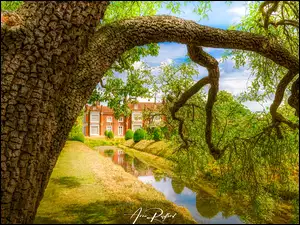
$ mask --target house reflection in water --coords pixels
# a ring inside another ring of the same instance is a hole
[[[123,167],[125,171],[135,176],[135,177],[144,176],[153,176],[152,168],[151,168],[137,159],[132,157],[127,154],[122,150],[119,149],[115,150],[109,149],[103,151],[99,150],[100,154],[111,159],[114,163]]]

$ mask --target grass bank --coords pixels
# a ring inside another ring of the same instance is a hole
[[[173,152],[172,148],[172,144],[170,142],[160,141],[146,140],[142,140],[137,143],[136,143],[131,139],[121,143],[121,144],[127,147],[138,150],[144,152],[149,153],[153,155],[159,156],[164,158],[172,160]]]
[[[107,158],[105,158],[82,143],[74,141],[68,141],[63,150],[54,169],[37,213],[35,223],[48,224],[68,223],[83,224],[97,223],[100,224],[109,224],[113,223],[120,224],[127,224],[132,223],[130,216],[124,214],[133,214],[140,206],[144,210],[147,208],[161,208],[165,213],[177,213],[176,217],[166,219],[164,223],[195,223],[191,215],[185,208],[177,206],[166,200],[162,193],[159,192],[149,185],[143,183],[130,174],[125,172],[121,167],[114,164]],[[150,223],[150,221],[140,217],[136,223]]]
[[[86,144],[88,147],[93,148],[99,146],[117,146],[125,142],[124,138],[119,138],[109,139],[105,137],[85,137],[84,144]]]

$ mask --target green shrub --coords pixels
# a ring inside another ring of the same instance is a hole
[[[84,142],[85,137],[84,136],[82,132],[83,126],[83,118],[84,114],[82,110],[80,113],[80,114],[76,120],[68,136],[69,141],[70,140],[74,140],[82,142]]]
[[[105,130],[104,134],[107,138],[108,134],[108,132],[109,131]]]
[[[138,129],[134,132],[134,136],[133,138],[134,142],[139,142],[140,140],[144,140],[146,137],[146,131],[144,129],[140,128]]]
[[[145,139],[148,140],[153,140],[153,134],[155,127],[148,127],[146,130],[147,134]]]
[[[109,150],[104,150],[104,154],[109,157],[112,157],[114,154],[114,150],[112,149],[107,149]]]
[[[72,140],[81,141],[79,142],[84,142],[85,138],[83,134],[81,133],[77,133],[79,134],[75,134],[75,136],[73,136]]]
[[[129,128],[126,132],[125,136],[125,140],[128,140],[133,138],[134,134],[134,132],[130,129]]]
[[[170,140],[171,136],[171,134],[167,126],[163,126],[165,127],[161,127],[161,130],[164,138]]]
[[[108,131],[107,133],[107,137],[110,139],[113,139],[114,137],[114,133],[112,131]]]
[[[160,128],[155,128],[153,134],[153,140],[157,141],[161,141],[163,137],[163,134]]]

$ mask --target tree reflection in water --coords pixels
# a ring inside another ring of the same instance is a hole
[[[184,185],[182,182],[182,181],[176,179],[172,179],[171,183],[174,191],[176,194],[181,194],[181,193],[183,190],[185,186]]]
[[[109,150],[104,150],[104,152],[105,156],[109,157],[113,157],[114,153],[114,150],[112,149],[107,149]]]
[[[152,170],[154,178],[156,182],[160,182],[162,179],[163,178],[165,177],[165,174],[161,171],[158,169],[153,169],[153,172]]]
[[[148,170],[149,166],[146,164],[142,162],[136,158],[132,159],[134,160],[134,164],[135,168],[138,172],[143,172],[147,170]]]
[[[215,198],[204,191],[203,190],[199,190],[196,196],[196,207],[200,215],[206,218],[208,218],[210,219],[217,215],[219,211],[219,207],[216,199]]]

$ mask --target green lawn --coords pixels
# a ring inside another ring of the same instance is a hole
[[[130,174],[125,172],[121,167],[114,164],[107,158],[102,157],[97,151],[92,150],[82,143],[74,141],[68,141],[60,156],[52,174],[43,199],[39,207],[35,221],[35,223],[75,223],[80,224],[84,223],[88,224],[93,223],[110,223],[127,224],[133,222],[128,214],[133,214],[140,206],[144,209],[157,207],[163,209],[165,213],[178,213],[173,219],[167,219],[164,223],[193,223],[194,221],[188,211],[184,207],[179,207],[165,199],[164,196],[149,185],[144,184]],[[150,223],[150,221],[141,218],[135,223]]]

